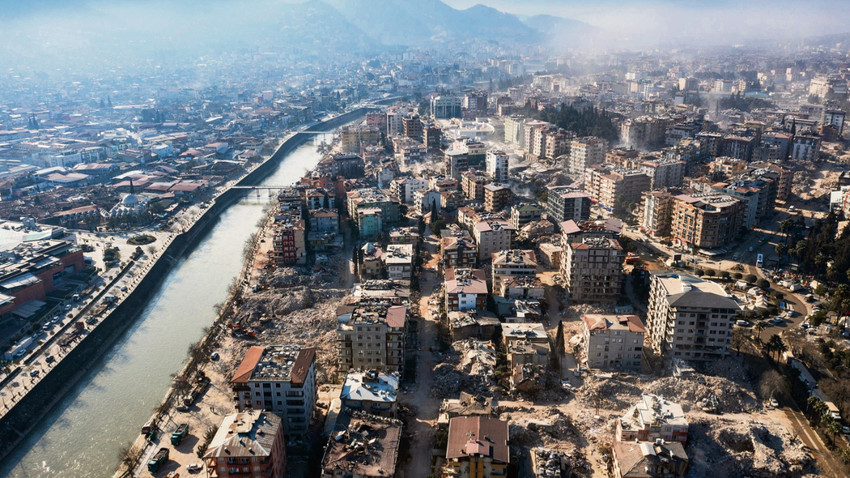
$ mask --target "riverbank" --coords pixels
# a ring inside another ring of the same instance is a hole
[[[220,214],[243,197],[246,190],[230,189],[222,192],[208,209],[203,212],[191,226],[173,238],[157,261],[151,263],[148,272],[139,278],[135,288],[101,323],[36,385],[0,422],[3,437],[0,441],[0,455],[7,456],[76,385],[80,379],[99,369],[101,359],[135,322],[175,265],[182,261],[215,225]],[[271,157],[240,180],[235,185],[248,185],[257,184],[274,171],[284,156],[310,139],[313,134],[297,133],[286,140]],[[364,108],[323,123],[322,127],[331,128],[365,114]]]

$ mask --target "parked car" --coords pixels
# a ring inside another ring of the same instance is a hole
[[[741,327],[746,327],[751,325],[749,321],[740,319],[742,320],[736,320],[736,325],[740,326]]]
[[[783,324],[785,321],[785,319],[781,317],[776,317],[771,320],[772,323],[779,325],[779,324]]]
[[[774,398],[771,398],[769,401],[770,405],[775,408],[779,406],[779,405],[778,401]]]

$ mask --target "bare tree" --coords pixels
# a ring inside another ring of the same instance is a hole
[[[740,350],[747,342],[748,338],[746,333],[743,328],[737,327],[733,329],[731,337],[730,342],[732,346],[736,351],[736,355],[740,355]]]
[[[138,453],[135,448],[132,444],[132,442],[129,442],[118,449],[118,458],[121,465],[124,469],[125,467],[128,472],[132,471],[136,464],[138,456],[137,457]]]
[[[774,398],[780,396],[787,396],[787,394],[790,389],[790,385],[786,377],[775,370],[771,369],[763,373],[759,381],[759,392],[763,398]]]

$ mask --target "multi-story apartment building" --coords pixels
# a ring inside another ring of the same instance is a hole
[[[460,97],[452,96],[436,96],[431,98],[430,105],[430,112],[433,119],[441,119],[462,118],[462,100]]]
[[[361,144],[372,145],[377,145],[381,139],[381,132],[377,127],[367,126],[344,126],[339,129],[341,151],[345,153],[360,153]]]
[[[405,136],[400,136],[392,138],[394,157],[398,164],[402,166],[407,167],[413,164],[421,162],[425,156],[427,152],[426,146],[417,140],[409,138]]]
[[[607,152],[605,156],[605,164],[609,164],[619,168],[630,169],[634,169],[639,165],[640,161],[639,157],[641,153],[637,150],[632,148],[618,147]]]
[[[558,128],[560,129],[549,131],[545,138],[545,146],[544,157],[548,159],[555,159],[561,156],[569,154],[571,142],[574,136],[571,132]]]
[[[615,315],[587,314],[582,317],[584,334],[583,341],[584,360],[588,368],[625,370],[626,371],[640,371],[642,360],[645,329],[639,317],[635,315]]]
[[[404,340],[406,329],[406,321],[407,307],[379,303],[366,305],[362,304],[351,308],[343,307],[339,309],[337,332],[338,340],[337,345],[339,370],[345,372],[351,369],[362,370],[374,369],[380,371],[399,371],[404,363]]]
[[[579,242],[564,242],[565,252],[562,259],[561,273],[565,280],[565,286],[572,302],[609,303],[615,302],[621,293],[623,278],[622,266],[625,256],[624,251],[616,239],[590,237],[584,238]]]
[[[475,267],[478,259],[478,247],[471,236],[465,231],[451,231],[446,230],[441,237],[441,256],[444,269],[457,268],[470,268]]]
[[[670,187],[679,187],[683,184],[686,166],[686,162],[675,159],[654,159],[640,161],[639,168],[640,171],[650,177],[651,181],[650,185],[651,189],[658,189]]]
[[[474,92],[470,92],[465,94],[462,101],[462,107],[474,115],[480,114],[485,115],[487,111],[488,95],[486,91],[476,91]]]
[[[412,244],[390,244],[385,247],[385,250],[381,257],[384,263],[384,267],[390,280],[410,280],[413,273],[414,254]]]
[[[531,222],[540,220],[543,210],[542,208],[535,203],[524,203],[510,207],[511,215],[510,221],[515,230],[520,230],[525,225]]]
[[[547,215],[549,221],[556,225],[568,220],[573,220],[577,222],[581,222],[587,220],[590,216],[591,196],[587,193],[568,186],[553,186],[548,188],[548,194],[546,208]]]
[[[492,253],[492,278],[493,290],[496,291],[500,289],[500,282],[503,277],[532,277],[536,275],[537,267],[537,263],[534,251],[532,250],[509,249]]]
[[[495,182],[500,183],[507,184],[509,179],[508,168],[509,170],[509,156],[505,152],[492,150],[494,151],[487,151],[485,160],[486,166],[486,172],[492,177]]]
[[[383,223],[388,224],[399,222],[399,203],[395,201],[382,191],[376,188],[361,188],[347,192],[347,205],[349,217],[358,222],[358,209],[371,208],[377,208],[381,210]]]
[[[443,170],[446,175],[457,180],[461,179],[461,174],[469,169],[469,163],[468,152],[459,150],[453,149],[445,152],[444,157],[444,163]]]
[[[644,231],[651,236],[660,238],[669,237],[671,233],[672,213],[674,193],[669,190],[658,190],[656,191],[648,191],[643,194],[643,206],[640,224]]]
[[[502,211],[510,204],[512,196],[511,189],[506,185],[495,183],[491,183],[484,186],[484,204],[485,210],[492,213],[496,213]]]
[[[740,309],[737,303],[719,284],[687,274],[668,271],[666,272],[652,272],[647,321],[647,328],[653,350],[660,356],[689,361],[706,361],[724,358],[729,355],[728,346],[734,321]]]
[[[346,178],[357,178],[363,176],[365,164],[363,158],[356,154],[343,153],[345,154],[331,154],[326,156],[320,161],[315,170],[318,174],[333,177],[342,176]]]
[[[567,170],[568,174],[579,175],[584,174],[585,170],[592,165],[603,163],[608,148],[608,144],[605,140],[594,137],[586,137],[572,140],[570,148],[570,157]]]
[[[821,146],[821,137],[814,135],[796,135],[793,139],[791,149],[791,159],[803,161],[815,161],[818,159]]]
[[[480,221],[473,226],[473,232],[476,243],[478,247],[478,258],[483,261],[491,258],[491,255],[495,252],[506,250],[511,248],[511,239],[513,231],[513,227],[507,221],[500,219],[490,219],[492,220]]]
[[[277,216],[275,220],[272,239],[273,253],[273,257],[277,266],[282,266],[301,265],[306,263],[307,252],[306,247],[305,221],[300,218],[300,211],[298,214]]]
[[[445,273],[445,295],[446,311],[486,310],[486,306],[488,293],[485,274],[483,270],[479,269],[459,268],[458,269],[448,268]]]
[[[377,112],[368,112],[365,117],[365,122],[367,126],[375,127],[381,132],[386,134],[387,130],[387,116],[386,112],[375,111]]]
[[[390,183],[390,194],[404,204],[412,204],[414,199],[414,194],[416,191],[428,188],[428,180],[421,178],[399,177],[394,179]]]
[[[455,417],[450,420],[447,444],[445,472],[447,476],[454,478],[486,478],[507,476],[507,469],[510,462],[510,453],[508,443],[508,422],[493,418],[477,417]]]
[[[639,203],[643,192],[651,189],[651,178],[639,170],[633,170],[613,169],[604,165],[596,165],[587,169],[585,176],[585,189],[599,205],[610,210],[620,210],[626,205]]]
[[[316,348],[301,348],[294,346],[254,346],[249,348],[230,381],[231,387],[236,397],[238,410],[243,411],[253,409],[273,412],[282,418],[286,435],[291,438],[302,436],[308,431],[317,396],[316,371],[315,360]]]
[[[461,174],[461,185],[464,196],[469,200],[474,201],[479,201],[483,203],[484,199],[484,187],[489,181],[488,177],[483,172],[471,170]]]
[[[428,125],[423,128],[423,142],[428,153],[436,153],[441,150],[442,136],[442,129],[436,125]]]
[[[644,394],[636,405],[630,407],[622,417],[617,420],[616,440],[620,442],[639,440],[640,441],[653,441],[658,439],[683,443],[687,443],[689,425],[682,408],[678,403],[672,402],[659,396],[650,394]]]
[[[673,197],[671,224],[671,234],[675,245],[682,247],[693,247],[705,249],[717,248],[729,243],[738,233],[743,224],[745,211],[740,201],[728,195],[692,195],[682,194]]]
[[[509,116],[504,118],[504,142],[507,144],[513,144],[518,145],[520,149],[525,149],[525,142],[524,127],[526,119],[521,116]]]
[[[408,138],[418,141],[422,141],[423,137],[423,126],[418,115],[413,115],[402,118],[403,135]]]
[[[218,430],[209,444],[203,458],[207,476],[220,478],[243,477],[260,478],[284,476],[286,467],[286,449],[284,429],[281,418],[270,412],[255,409],[229,414],[223,418]]]

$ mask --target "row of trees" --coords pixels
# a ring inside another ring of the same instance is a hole
[[[619,136],[618,128],[614,125],[611,115],[607,111],[594,108],[585,108],[580,110],[562,103],[559,108],[549,107],[537,112],[531,111],[529,115],[573,132],[579,136],[596,136],[612,142],[616,141]]]

